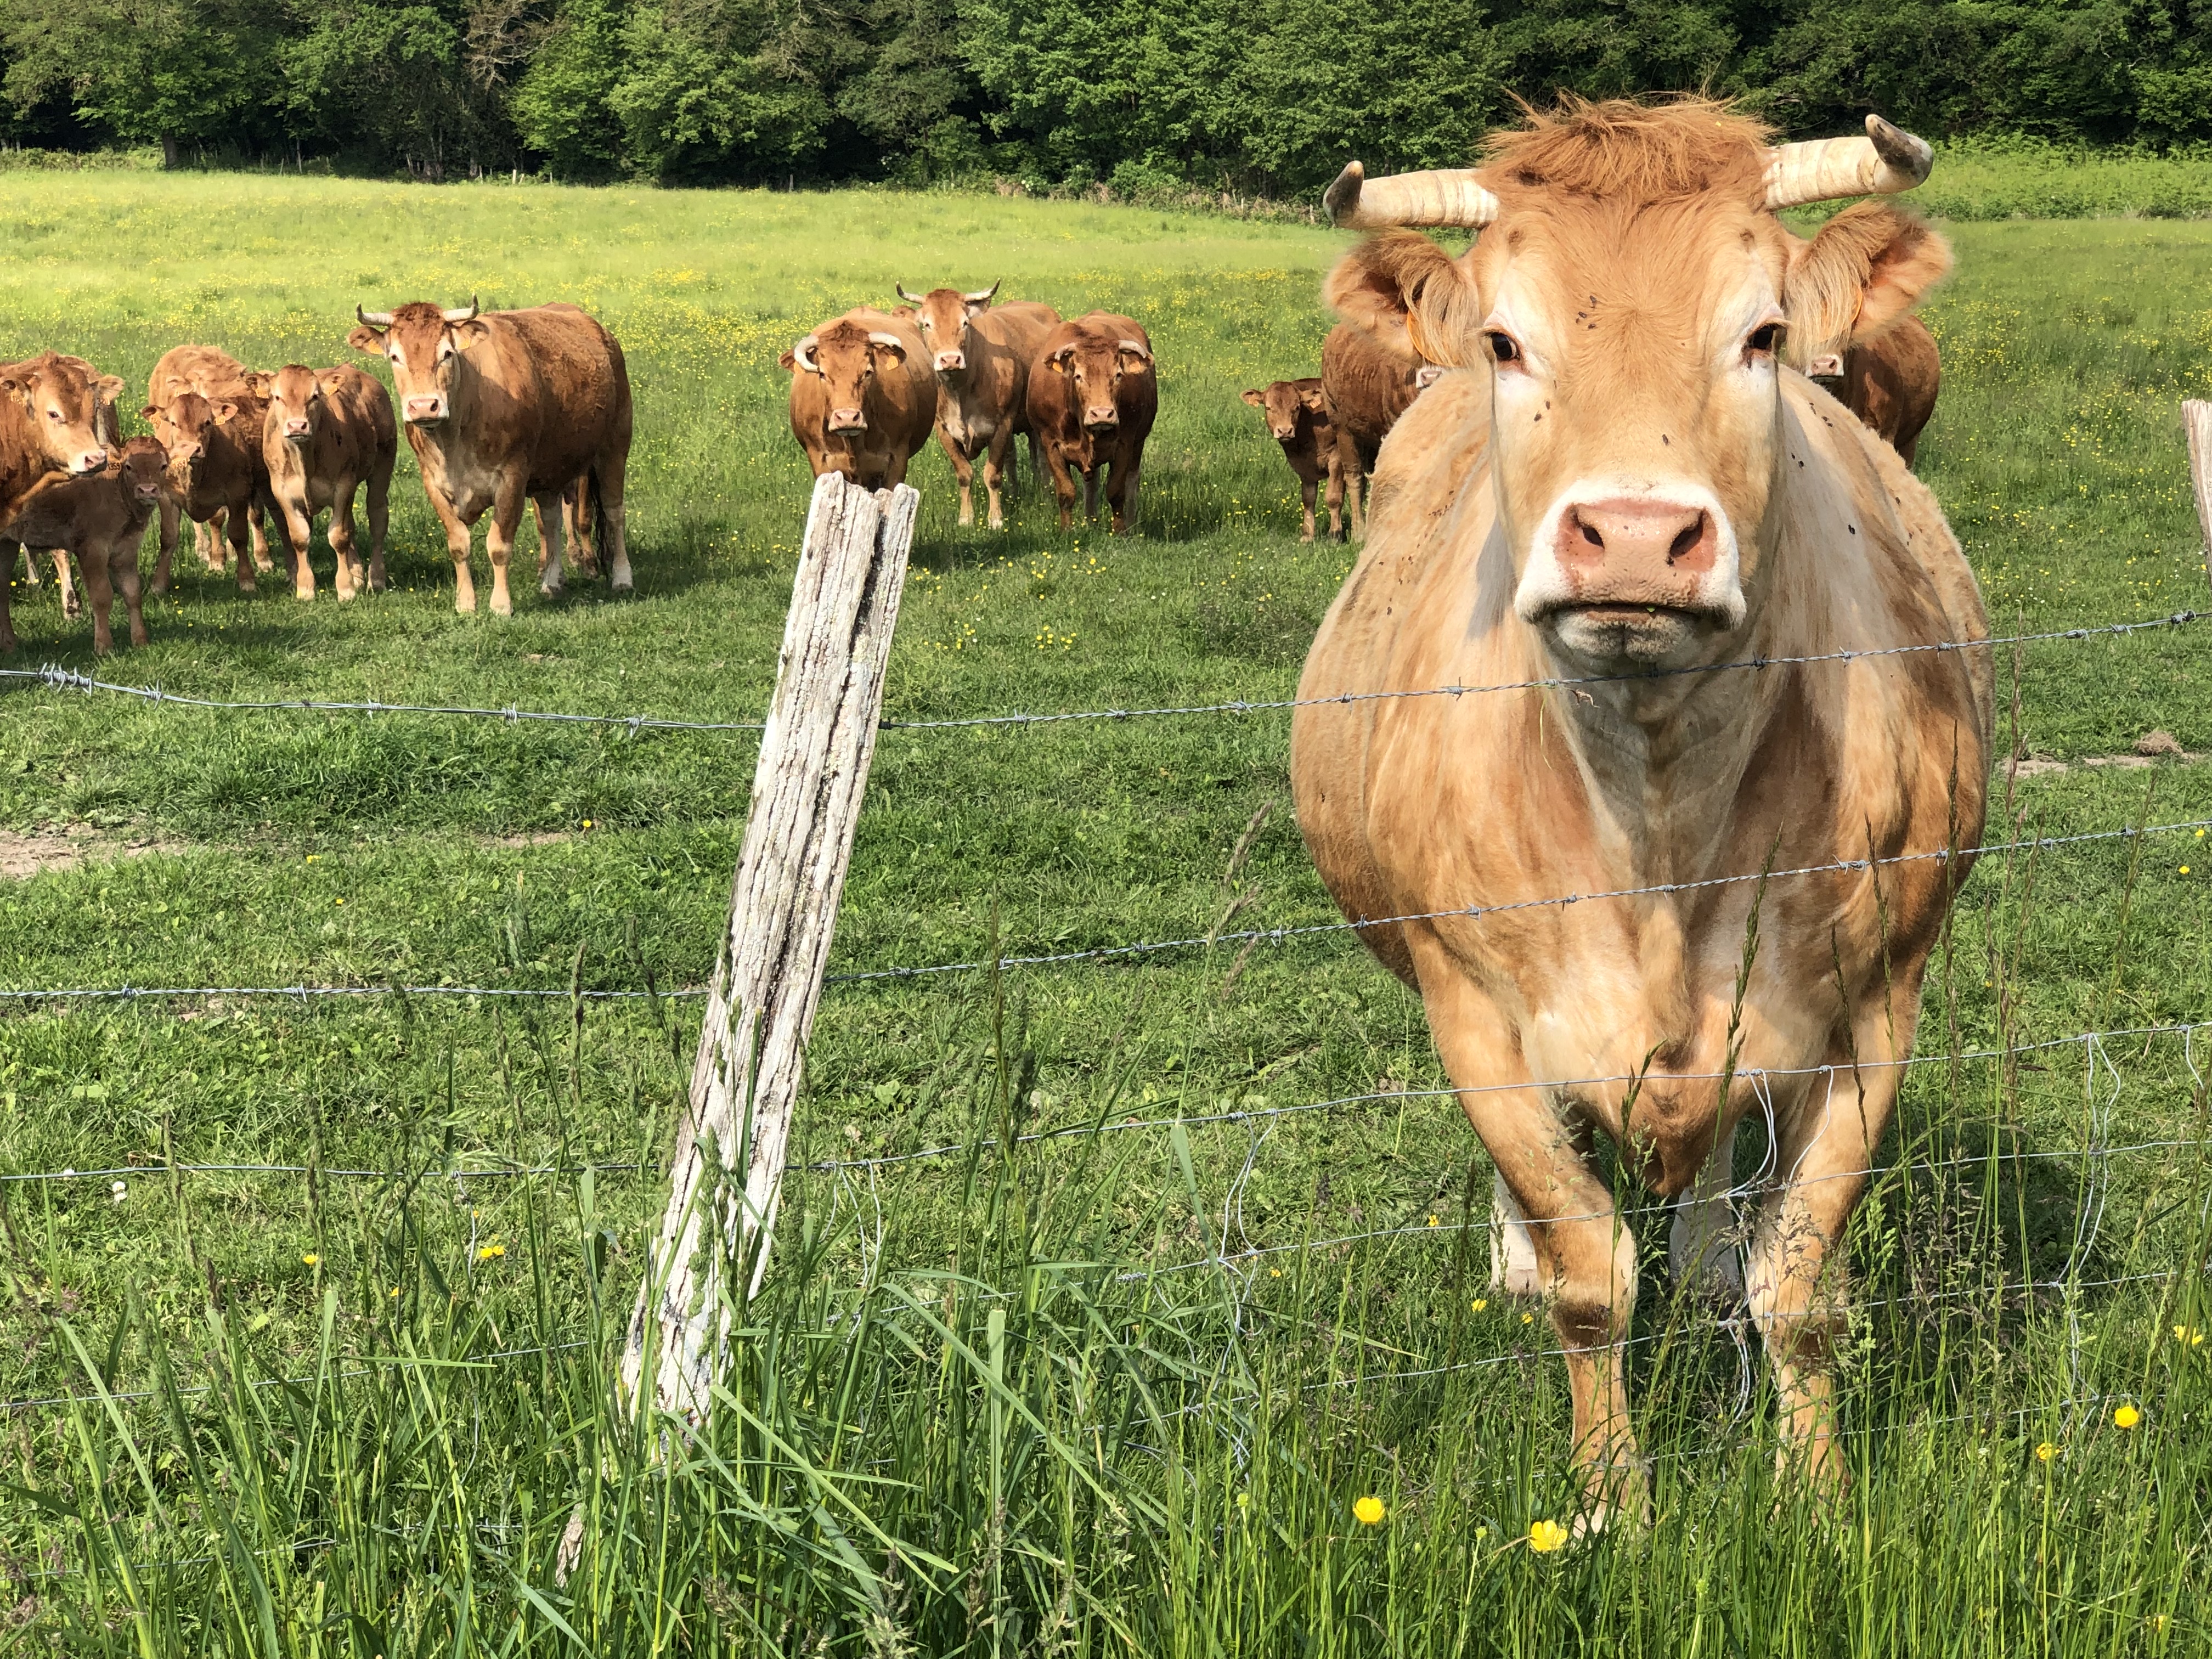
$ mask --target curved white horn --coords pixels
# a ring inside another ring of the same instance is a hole
[[[364,325],[375,327],[389,327],[393,320],[393,314],[388,312],[368,313],[356,304],[356,319]]]
[[[473,295],[469,307],[463,308],[451,308],[443,310],[441,313],[444,321],[450,324],[466,322],[476,319],[479,312],[478,300]]]
[[[1323,204],[1332,223],[1339,228],[1376,228],[1396,226],[1441,226],[1480,228],[1493,222],[1501,210],[1498,198],[1480,183],[1474,169],[1424,171],[1366,180],[1361,162],[1349,162],[1324,194]]]
[[[898,297],[909,304],[919,305],[924,303],[926,296],[915,295],[906,290],[902,283],[896,283],[895,289]]]
[[[818,343],[817,336],[811,333],[797,343],[793,349],[793,359],[797,367],[803,371],[819,374],[823,372],[814,360],[812,353]]]
[[[867,338],[871,344],[892,348],[904,351],[904,342],[894,333],[882,331],[872,331],[868,333]]]
[[[1152,351],[1142,343],[1132,339],[1123,338],[1117,341],[1118,349],[1139,356],[1149,364],[1153,361]]]
[[[1924,182],[1932,169],[1933,154],[1926,142],[1870,113],[1866,118],[1868,137],[1800,142],[1777,146],[1770,150],[1765,176],[1765,205],[1771,210],[1850,196],[1899,193]]]
[[[962,297],[964,302],[970,305],[986,305],[994,298],[1004,279],[1000,279],[986,290],[973,292],[963,292]]]

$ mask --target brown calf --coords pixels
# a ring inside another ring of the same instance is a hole
[[[119,586],[125,602],[131,644],[143,647],[149,637],[143,614],[139,554],[147,528],[168,489],[167,453],[156,440],[135,436],[100,472],[72,475],[49,472],[34,485],[0,529],[0,547],[10,562],[17,546],[74,557],[93,607],[95,654],[106,654],[112,649],[110,615],[114,590]]]
[[[1917,439],[1932,416],[1942,381],[1940,359],[1935,337],[1917,315],[1911,315],[1872,339],[1854,339],[1840,357],[1815,362],[1813,377],[1900,454],[1909,466],[1915,462]],[[1817,371],[1835,362],[1840,372],[1825,375]]]
[[[141,410],[169,456],[172,489],[161,503],[161,535],[152,586],[156,594],[168,592],[179,514],[198,524],[218,522],[234,561],[239,590],[255,592],[255,564],[249,553],[249,526],[257,525],[260,508],[269,501],[266,466],[262,459],[260,437],[265,411],[263,401],[241,385],[236,395],[212,400],[196,391],[185,390],[165,403],[149,403]]]
[[[365,582],[356,543],[352,507],[356,490],[365,484],[371,549],[365,580],[369,591],[381,592],[387,587],[385,562],[390,478],[396,457],[397,430],[389,398],[381,385],[350,365],[317,370],[289,364],[276,372],[250,374],[250,386],[268,401],[261,444],[273,502],[282,514],[293,555],[296,598],[309,601],[316,596],[315,579],[308,555],[315,515],[330,509],[329,538],[336,560],[335,587],[341,600],[351,599]]]
[[[607,546],[612,592],[630,592],[634,580],[626,547],[626,470],[634,420],[623,351],[612,335],[581,310],[565,302],[480,315],[474,301],[468,307],[448,310],[419,301],[379,314],[356,310],[362,323],[348,337],[356,349],[385,356],[391,366],[409,441],[416,456],[427,494],[446,531],[457,578],[456,611],[473,614],[477,599],[469,562],[473,525],[489,510],[486,544],[493,571],[492,613],[512,614],[507,567],[525,500],[532,507],[540,538],[540,592],[550,597],[562,587],[564,539],[573,543],[578,571],[595,575],[594,516]]]
[[[1095,312],[1059,325],[1048,335],[1028,375],[1028,410],[1032,431],[1042,441],[1059,505],[1060,530],[1071,528],[1075,493],[1073,472],[1084,475],[1085,517],[1096,517],[1100,475],[1104,471],[1114,534],[1127,533],[1133,526],[1144,445],[1158,413],[1158,382],[1148,335],[1134,320],[1121,314]]]
[[[1322,356],[1322,382],[1334,416],[1343,489],[1348,500],[1352,536],[1364,538],[1364,481],[1374,471],[1382,441],[1422,391],[1443,372],[1418,354],[1405,327],[1382,323],[1361,327],[1348,323],[1337,325],[1325,339]]]
[[[120,394],[124,384],[114,376],[101,376],[82,360],[49,352],[30,360],[0,366],[0,523],[13,516],[29,491],[45,477],[56,472],[82,475],[101,471],[109,459],[101,431],[102,406]],[[0,651],[12,651],[16,644],[9,613],[9,580],[0,580]],[[13,577],[13,548],[0,573]]]
[[[160,358],[149,379],[148,406],[166,407],[186,392],[196,392],[213,405],[227,398],[244,402],[252,397],[244,365],[218,349],[197,343],[174,347]],[[208,569],[220,572],[226,562],[222,546],[228,530],[227,508],[218,507],[206,518],[193,520],[195,548]],[[170,558],[179,537],[182,491],[173,491],[162,506],[161,552],[153,581],[155,592],[167,592],[170,584]],[[264,532],[261,492],[257,489],[246,514],[248,537],[254,570],[266,573],[274,567]],[[260,466],[258,446],[252,458],[255,467]]]
[[[1270,431],[1300,482],[1303,512],[1302,542],[1315,539],[1316,494],[1325,479],[1331,538],[1342,540],[1343,472],[1334,417],[1319,377],[1278,381],[1263,389],[1246,390],[1243,400],[1264,412]]]
[[[1033,475],[1042,477],[1027,410],[1028,372],[1048,331],[1062,320],[1054,309],[1040,303],[1016,301],[993,307],[994,287],[974,294],[942,287],[918,297],[898,287],[899,295],[912,304],[939,389],[935,434],[951,463],[959,489],[958,525],[970,527],[975,521],[972,487],[975,457],[982,453],[988,505],[987,528],[1004,528],[1000,485],[1017,434],[1030,434]]]
[[[817,477],[834,470],[869,489],[902,483],[912,456],[926,444],[937,417],[939,394],[921,335],[912,312],[885,313],[858,307],[802,338],[778,360],[793,375],[789,395],[789,421]]]

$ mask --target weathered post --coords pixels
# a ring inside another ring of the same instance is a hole
[[[2208,580],[2212,580],[2212,403],[2197,400],[2185,400],[2182,406],[2193,492],[2204,542]]]
[[[886,663],[904,580],[919,495],[906,485],[873,494],[831,472],[817,479],[780,656],[777,682],[762,738],[724,944],[714,967],[685,1114],[678,1131],[669,1200],[630,1324],[622,1370],[627,1398],[640,1411],[648,1397],[696,1425],[704,1421],[733,1313],[759,1288],[778,1201],[793,1111],[872,757]],[[751,1261],[752,1273],[742,1290],[724,1282],[726,1267]]]

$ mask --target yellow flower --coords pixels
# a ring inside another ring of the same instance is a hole
[[[1283,1276],[1280,1268],[1271,1268],[1271,1278],[1279,1279]]]
[[[1486,1298],[1474,1298],[1471,1304],[1471,1310],[1476,1313],[1480,1313],[1485,1310],[1487,1305]]]
[[[1378,1497],[1369,1495],[1358,1499],[1353,1507],[1354,1516],[1362,1523],[1370,1526],[1377,1525],[1385,1519],[1387,1513],[1386,1507]]]
[[[1434,1214],[1430,1214],[1426,1219],[1426,1225],[1431,1228],[1434,1228],[1439,1226],[1439,1218]]]
[[[593,819],[585,818],[582,822],[582,828],[586,830],[593,827]]]
[[[341,907],[344,904],[345,901],[342,896],[335,900],[337,905]]]
[[[1522,1324],[1526,1325],[1531,1325],[1534,1322],[1532,1313],[1524,1312],[1522,1316]]]
[[[493,1243],[481,1247],[476,1254],[480,1261],[491,1260],[501,1256],[506,1253],[504,1244]]]
[[[313,1267],[319,1265],[320,1259],[319,1255],[312,1253],[303,1254],[301,1259],[304,1265]]]
[[[1553,1553],[1563,1547],[1571,1539],[1569,1529],[1548,1519],[1539,1519],[1531,1524],[1528,1536],[1528,1544],[1534,1552],[1540,1553]]]
[[[2058,1448],[2051,1443],[2045,1442],[2038,1444],[2034,1449],[2034,1454],[2039,1461],[2047,1464],[2057,1455]]]
[[[394,1299],[398,1298],[401,1293],[400,1287],[395,1286],[389,1291],[389,1297]]]
[[[2173,1334],[2177,1340],[2185,1342],[2191,1347],[2201,1346],[2205,1340],[2203,1331],[2187,1325],[2178,1325],[2173,1328]]]
[[[2185,875],[2190,873],[2190,866],[2185,864],[2179,867],[2179,872]]]
[[[2122,1430],[2131,1430],[2139,1425],[2142,1420],[2142,1413],[2131,1402],[2118,1407],[2113,1414],[2112,1422]]]

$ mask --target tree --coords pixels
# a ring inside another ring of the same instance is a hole
[[[546,159],[556,179],[588,181],[613,178],[623,170],[625,131],[612,100],[630,67],[626,36],[631,12],[625,0],[566,0],[536,47],[509,102],[509,111],[523,142]]]
[[[258,105],[254,88],[267,78],[271,35],[244,0],[9,0],[0,13],[0,39],[8,57],[5,91],[19,110],[29,110],[64,90],[82,119],[100,125],[127,142],[160,143],[167,166],[176,166],[185,144],[218,145],[238,139]]]

